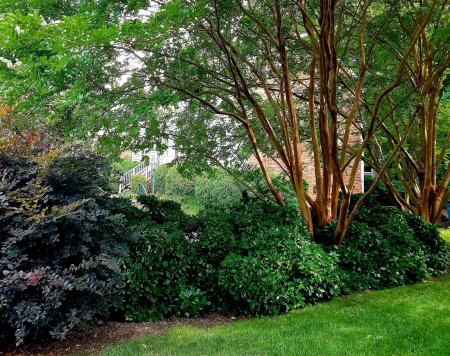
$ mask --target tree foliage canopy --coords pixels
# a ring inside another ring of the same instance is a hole
[[[201,0],[143,1],[23,1],[19,3],[4,2],[1,8],[0,34],[5,40],[0,46],[0,96],[17,112],[51,121],[67,137],[93,137],[108,153],[116,153],[125,148],[141,149],[155,146],[162,151],[164,139],[172,136],[188,167],[196,171],[218,163],[235,167],[246,161],[251,154],[255,155],[267,185],[278,204],[285,204],[283,195],[272,182],[262,158],[268,156],[280,163],[290,181],[301,211],[311,230],[313,218],[319,226],[338,218],[335,240],[340,241],[367,195],[362,197],[352,211],[350,201],[354,180],[361,160],[367,161],[380,174],[369,194],[382,179],[399,206],[434,222],[447,198],[450,167],[446,161],[449,141],[448,122],[447,68],[450,63],[448,43],[450,34],[448,0],[392,1],[284,0],[220,1]],[[303,184],[302,147],[309,147],[314,159],[317,197],[313,199]],[[403,192],[396,190],[392,180],[401,181]]]

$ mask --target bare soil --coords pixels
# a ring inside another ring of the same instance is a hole
[[[98,325],[85,332],[77,332],[73,333],[64,340],[54,342],[50,344],[37,344],[20,347],[13,347],[4,353],[0,351],[0,355],[8,356],[29,355],[45,355],[49,356],[64,355],[99,355],[104,349],[133,339],[145,337],[151,335],[162,335],[175,326],[184,325],[192,325],[198,327],[207,327],[214,326],[237,320],[237,319],[214,314],[205,317],[189,319],[184,318],[170,319],[164,319],[158,322],[127,323],[113,322],[109,322]]]

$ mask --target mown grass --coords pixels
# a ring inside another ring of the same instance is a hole
[[[114,166],[112,167],[122,173],[125,173],[132,169],[141,163],[142,162],[135,162],[129,159],[121,159],[111,165]]]
[[[450,355],[450,274],[421,284],[380,291],[363,293],[294,311],[282,316],[255,318],[207,328],[188,326],[175,327],[163,336],[151,336],[144,339],[134,340],[106,350],[102,355],[426,355]],[[447,229],[442,236],[450,243],[450,234]]]
[[[175,327],[164,336],[153,336],[129,342],[105,351],[102,355],[395,355],[450,355],[450,274],[426,283],[387,290],[360,294],[338,299],[273,318],[265,317],[236,322],[209,328],[201,328],[190,326]]]

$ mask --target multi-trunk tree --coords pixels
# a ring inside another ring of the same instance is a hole
[[[284,205],[283,197],[272,182],[264,164],[263,153],[275,157],[291,181],[302,214],[312,231],[314,223],[321,226],[337,220],[333,243],[340,242],[360,206],[376,184],[350,209],[351,194],[364,152],[371,147],[375,135],[395,110],[389,108],[390,96],[402,89],[412,63],[417,60],[416,49],[427,35],[429,27],[436,24],[435,9],[442,5],[436,1],[424,4],[417,11],[421,19],[417,24],[394,50],[399,59],[397,63],[390,63],[390,72],[380,84],[378,74],[372,71],[373,53],[383,49],[389,34],[391,15],[380,16],[380,13],[399,14],[399,9],[394,3],[361,1],[349,3],[342,1],[323,0],[316,2],[294,1],[254,1],[244,2],[236,0],[232,2],[208,1],[184,1],[170,2],[161,8],[149,23],[138,25],[147,30],[138,38],[128,35],[129,44],[121,47],[142,62],[142,70],[135,74],[150,86],[168,88],[179,94],[180,101],[193,102],[214,113],[214,121],[224,117],[231,117],[243,127],[267,184],[276,201]],[[302,167],[302,147],[307,142],[300,137],[306,131],[315,164],[316,198],[312,199],[303,186]],[[405,120],[401,134],[393,144],[388,156],[379,162],[378,173],[382,178],[401,149],[411,130],[416,124],[416,114]],[[355,129],[362,135],[360,140],[354,140]],[[159,25],[165,30],[153,32]],[[365,91],[370,91],[370,98],[365,95]]]
[[[450,136],[450,119],[448,111],[449,100],[443,85],[450,64],[449,31],[449,18],[448,1],[417,2],[418,8],[409,8],[400,3],[395,4],[396,11],[392,14],[392,35],[384,39],[382,52],[385,59],[394,63],[403,61],[407,63],[405,71],[402,94],[406,103],[399,102],[399,97],[386,96],[390,114],[388,119],[381,126],[380,138],[384,138],[384,145],[380,140],[373,140],[368,152],[372,166],[379,172],[384,158],[401,139],[404,134],[405,124],[411,117],[415,117],[415,124],[400,150],[396,154],[389,171],[385,171],[381,176],[395,203],[402,209],[419,215],[429,222],[436,222],[449,196],[450,166],[448,159]],[[408,58],[404,58],[398,45],[409,42],[413,44]],[[420,26],[424,27],[424,31],[416,31]]]
[[[90,7],[89,2],[74,2],[70,15],[57,22],[47,21],[41,25],[38,14],[31,17],[33,26],[27,30],[23,16],[19,18],[17,36],[0,49],[2,55],[16,43],[22,44],[8,75],[18,83],[14,91],[3,91],[2,96],[20,96],[22,103],[33,102],[27,108],[35,108],[45,101],[45,110],[72,132],[79,130],[92,133],[103,130],[101,140],[107,143],[121,141],[120,147],[133,146],[139,148],[158,143],[154,136],[172,135],[187,153],[226,163],[226,154],[249,147],[256,159],[269,189],[277,203],[284,204],[284,197],[272,181],[264,161],[264,155],[275,159],[289,178],[301,212],[311,230],[337,220],[333,243],[339,243],[364,200],[382,178],[399,202],[403,203],[391,183],[393,165],[410,166],[418,159],[408,153],[411,147],[424,152],[423,169],[415,170],[423,193],[419,201],[428,202],[415,212],[419,213],[442,204],[448,191],[445,184],[437,186],[433,181],[438,162],[433,162],[437,150],[433,142],[436,132],[435,114],[448,53],[443,43],[447,33],[440,33],[440,45],[429,34],[441,30],[447,13],[445,0],[421,1],[398,1],[290,0],[172,0],[159,3],[117,1],[99,2],[100,6]],[[353,186],[362,160],[370,161],[379,174],[374,184],[355,204],[351,204]],[[315,163],[316,197],[309,195],[303,183],[304,147],[309,147]],[[14,16],[3,19],[2,32],[15,30]],[[411,145],[417,125],[423,128],[419,145]],[[48,84],[31,89],[28,83],[40,83],[40,68]],[[59,71],[51,72],[51,59],[58,65]],[[145,135],[140,137],[139,128],[145,128]],[[34,37],[24,36],[29,31],[34,31]],[[403,177],[410,185],[413,180]]]

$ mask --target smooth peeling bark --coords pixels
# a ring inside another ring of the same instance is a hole
[[[438,2],[434,0],[430,5],[429,14],[417,13],[416,20],[418,27],[408,27],[402,22],[402,28],[405,33],[412,41],[418,38],[411,50],[412,64],[409,68],[409,79],[418,98],[415,104],[418,109],[418,122],[420,141],[419,145],[410,145],[402,148],[399,154],[397,169],[397,176],[406,193],[404,197],[390,184],[390,178],[384,174],[383,179],[391,194],[398,207],[418,215],[428,222],[434,223],[439,219],[441,211],[445,204],[449,194],[448,188],[449,180],[449,175],[445,173],[438,183],[436,174],[438,166],[441,164],[447,148],[445,143],[441,156],[436,159],[437,111],[439,103],[439,95],[446,69],[450,64],[449,50],[438,52],[433,43],[424,31],[430,20],[430,14]],[[399,130],[391,132],[384,124],[382,127],[393,148],[400,138]],[[374,169],[380,166],[378,157],[372,155]],[[395,128],[398,129],[398,123],[393,115],[392,120]],[[442,2],[441,11],[445,7]],[[447,173],[450,169],[448,165]]]
[[[290,74],[284,37],[282,30],[282,20],[279,0],[275,0],[275,11],[277,18],[277,27],[278,49],[280,57],[284,87],[284,92],[291,126],[292,136],[293,156],[292,169],[294,188],[301,213],[306,222],[309,229],[312,234],[314,233],[314,229],[311,214],[307,205],[305,188],[303,182],[301,146],[300,142],[298,122],[296,109],[293,98]]]
[[[274,197],[277,204],[284,206],[285,204],[284,200],[281,194],[273,184],[271,179],[268,173],[263,160],[260,153],[253,130],[250,125],[247,124],[245,127],[253,148],[253,151],[258,162],[259,166],[264,178],[267,185],[270,191]]]

